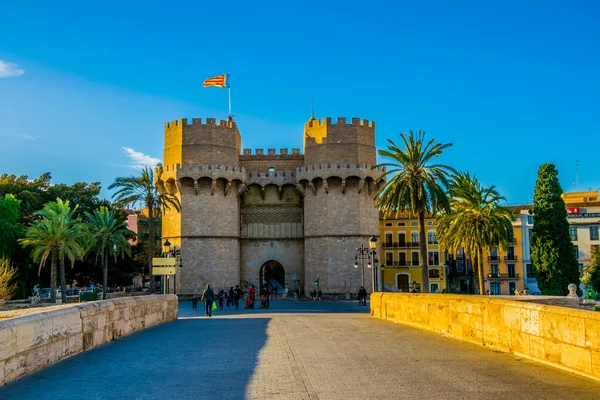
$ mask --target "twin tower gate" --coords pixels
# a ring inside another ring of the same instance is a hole
[[[379,214],[372,201],[379,186],[375,183],[384,171],[376,168],[375,127],[373,121],[339,118],[333,123],[330,117],[320,120],[312,118],[304,126],[304,154],[298,149],[241,150],[241,135],[233,119],[219,121],[209,118],[204,121],[183,119],[165,124],[164,170],[155,177],[159,192],[173,194],[181,200],[181,213],[167,210],[162,217],[162,238],[180,249],[184,267],[177,270],[177,294],[199,293],[208,282],[217,288],[249,284],[262,288],[266,282],[271,288],[296,290],[299,283],[303,292],[312,291],[312,282],[318,280],[324,293],[356,292],[361,285],[361,276],[353,267],[356,248],[366,244],[371,236],[378,236]],[[371,287],[371,278],[367,277],[364,286]]]

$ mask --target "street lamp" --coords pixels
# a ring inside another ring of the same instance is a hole
[[[377,281],[378,276],[376,270],[376,262],[377,262],[375,258],[377,243],[377,238],[373,235],[369,240],[369,245],[370,249],[369,253],[370,259],[370,263],[373,267],[372,272],[372,291],[375,292],[378,286]]]
[[[380,265],[381,275],[381,291],[384,292],[385,290],[384,286],[385,284],[384,277],[384,273],[385,265],[383,264]]]

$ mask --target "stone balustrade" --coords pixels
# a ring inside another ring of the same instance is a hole
[[[557,306],[479,296],[428,294],[374,293],[371,297],[371,316],[440,333],[451,337],[489,347],[492,349],[510,353],[539,362],[569,370],[596,379],[600,379],[600,313]]]
[[[46,310],[41,307],[38,312],[10,319],[0,320],[0,386],[64,359],[143,329],[176,319],[178,312],[178,303],[176,295],[158,296],[153,295],[140,297],[130,297],[84,303]]]

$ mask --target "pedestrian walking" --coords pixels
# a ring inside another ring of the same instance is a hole
[[[250,299],[252,306],[253,309],[254,305],[256,294],[256,290],[253,284],[248,291],[248,298]]]
[[[192,307],[195,311],[197,309],[197,305],[198,299],[196,295],[195,294],[192,298]]]
[[[318,301],[322,301],[322,292],[320,288],[319,289],[317,293]]]
[[[224,288],[221,288],[218,293],[219,310],[224,308],[224,301],[225,293],[223,289]]]
[[[361,286],[358,293],[359,305],[364,306],[366,306],[367,291],[366,290],[364,287],[365,286]]]
[[[242,296],[243,296],[243,292],[240,288],[237,284],[234,290],[234,303],[236,307],[236,310],[239,309],[239,301]]]
[[[214,291],[211,289],[209,284],[207,284],[205,289],[202,295],[202,297],[201,301],[205,302],[205,311],[206,309],[205,316],[207,317],[211,317],[212,315],[212,306],[215,298],[214,295]]]
[[[271,293],[268,289],[266,285],[263,289],[263,298],[266,298],[266,305],[265,303],[266,308],[269,308],[270,306],[270,297]]]
[[[229,291],[227,292],[226,303],[227,309],[229,309],[233,303],[234,301],[234,291],[233,287],[230,287]]]

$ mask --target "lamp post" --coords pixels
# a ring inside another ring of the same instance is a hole
[[[356,248],[355,262],[354,267],[356,269],[361,268],[361,285],[363,288],[365,284],[364,280],[365,274],[365,262],[369,255],[369,248],[361,244],[361,246]],[[370,269],[370,263],[369,266]]]
[[[385,290],[384,284],[385,286],[384,275],[385,265],[383,264],[380,265],[381,275],[381,291],[384,292]]]
[[[375,258],[377,242],[377,238],[373,235],[369,240],[369,246],[370,250],[369,253],[371,265],[373,266],[372,273],[372,292],[375,292],[378,286],[377,281],[378,276],[376,271],[376,267],[378,260]]]
[[[176,294],[176,284],[177,268],[183,268],[182,259],[180,253],[180,248],[175,247],[171,248],[171,244],[167,238],[163,244],[164,251],[162,254],[163,257],[176,257],[176,269],[174,277],[174,294]],[[163,286],[162,290],[163,294],[168,294],[169,288],[169,277],[170,276],[166,275],[166,282]],[[163,276],[162,281],[164,284],[165,280],[165,276]]]

